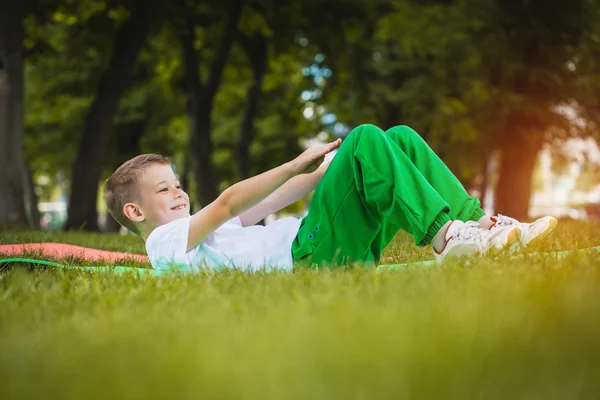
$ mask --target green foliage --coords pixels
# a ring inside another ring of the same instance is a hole
[[[341,134],[360,123],[374,123],[384,128],[405,123],[418,130],[463,182],[472,182],[492,153],[514,137],[545,135],[549,141],[577,135],[599,137],[600,115],[600,66],[598,58],[600,4],[596,0],[508,2],[493,0],[430,1],[390,0],[290,1],[258,0],[245,4],[237,35],[248,37],[259,35],[268,38],[268,68],[256,122],[256,137],[251,146],[252,174],[260,173],[291,159],[300,151],[299,138],[313,137],[320,132]],[[109,59],[115,30],[127,16],[129,2],[38,0],[30,3],[26,25],[26,159],[37,176],[70,170],[83,129],[83,120],[93,99],[98,80]],[[181,28],[192,19],[195,24],[200,76],[205,81],[221,39],[229,3],[176,2],[164,7],[168,23],[154,30],[139,57],[134,79],[120,104],[103,176],[107,176],[117,165],[138,152],[156,152],[171,156],[183,171],[188,155],[189,133],[180,46]],[[235,148],[249,85],[254,84],[251,63],[238,37],[227,63],[213,111],[214,166],[222,189],[237,181]],[[315,111],[309,119],[301,114],[307,107]],[[565,109],[574,110],[574,116],[565,114]]]
[[[580,55],[595,51],[596,24],[592,23],[600,8],[596,1],[504,3],[493,0],[473,0],[453,2],[433,1],[425,3],[399,0],[380,3],[372,8],[365,8],[363,23],[358,27],[344,30],[345,40],[356,45],[341,47],[326,55],[334,65],[334,77],[324,91],[326,107],[351,125],[363,122],[374,122],[386,127],[399,124],[408,124],[424,135],[429,143],[461,178],[469,180],[479,173],[482,162],[491,152],[516,136],[541,135],[556,137],[597,134],[594,122],[592,107],[583,104],[597,104],[597,86],[588,86],[592,81],[596,82],[598,70],[593,60]],[[573,106],[583,118],[588,118],[583,127],[566,116],[560,106]],[[580,63],[588,69],[579,68]]]
[[[25,143],[26,157],[31,168],[38,174],[48,174],[52,176],[59,170],[69,171],[75,158],[83,127],[83,120],[93,99],[99,77],[108,60],[112,38],[117,26],[127,15],[121,6],[115,6],[104,1],[80,2],[73,1],[59,3],[52,9],[46,9],[46,14],[32,12],[25,21],[27,37],[25,47],[29,50],[27,54],[26,73]]]

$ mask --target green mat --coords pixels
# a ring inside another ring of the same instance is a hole
[[[68,269],[73,269],[85,271],[100,272],[107,272],[119,274],[128,273],[135,273],[145,275],[152,275],[157,276],[161,274],[153,269],[119,266],[70,266],[44,260],[40,260],[28,258],[20,258],[17,257],[13,258],[0,259],[0,264],[13,263],[26,263]],[[510,258],[519,259],[534,255],[542,255],[559,260],[573,254],[583,254],[596,252],[600,254],[600,246],[582,249],[553,252],[519,254]],[[378,265],[376,270],[397,270],[419,268],[430,268],[438,263],[434,260],[421,261],[397,264],[386,264]]]
[[[86,271],[101,272],[124,273],[129,273],[133,272],[148,275],[159,275],[155,270],[146,268],[129,267],[121,266],[70,266],[48,261],[29,258],[20,258],[16,257],[12,258],[0,259],[0,264],[7,263],[25,263],[48,266],[66,269],[73,269]]]

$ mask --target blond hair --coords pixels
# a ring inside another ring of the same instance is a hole
[[[123,206],[127,203],[132,201],[139,200],[141,196],[138,184],[144,172],[154,164],[171,165],[171,161],[161,155],[155,154],[144,154],[135,157],[125,162],[105,181],[104,188],[104,200],[107,206],[109,212],[116,221],[131,231],[139,235],[140,232],[135,223],[123,214]]]

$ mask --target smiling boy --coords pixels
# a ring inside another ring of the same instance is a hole
[[[305,151],[292,161],[229,187],[212,203],[191,216],[188,196],[182,188],[168,160],[157,154],[140,155],[124,163],[105,183],[105,198],[109,211],[117,221],[143,238],[152,266],[159,271],[175,268],[188,272],[204,268],[214,269],[226,267],[250,270],[279,268],[288,270],[297,264],[324,266],[346,265],[353,262],[378,264],[382,252],[399,230],[408,231],[419,246],[432,245],[434,257],[439,260],[448,257],[483,254],[493,249],[505,249],[519,242],[526,245],[545,236],[557,225],[554,217],[542,217],[529,225],[504,216],[487,216],[481,208],[479,200],[470,196],[452,173],[415,131],[403,125],[384,131],[373,125],[361,125],[353,130],[342,143],[340,139]],[[315,191],[305,218],[288,217],[279,219],[265,226],[255,225],[258,221]],[[323,163],[324,157],[337,149],[337,153],[330,163]]]

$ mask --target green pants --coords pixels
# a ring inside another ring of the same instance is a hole
[[[405,126],[395,127],[385,132],[373,125],[363,125],[353,129],[343,142],[316,190],[310,204],[308,214],[302,219],[299,231],[292,245],[292,253],[295,263],[322,266],[346,265],[353,262],[378,264],[384,249],[401,229],[413,235],[416,244],[422,246],[429,244],[434,236],[447,221],[456,219],[464,221],[477,220],[485,215],[478,199],[470,197],[463,186],[441,160],[415,131]]]

